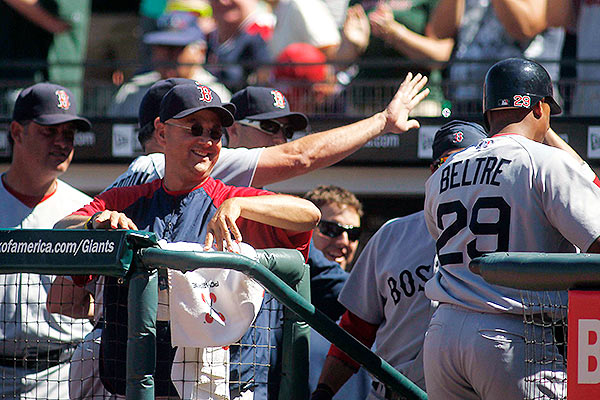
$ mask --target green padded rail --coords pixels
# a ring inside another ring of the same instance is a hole
[[[153,233],[138,231],[114,230],[63,230],[41,229],[0,229],[0,273],[17,273],[22,272],[59,275],[98,274],[119,277],[125,276],[129,269],[136,249],[156,245],[156,239]]]
[[[184,252],[163,250],[155,248],[147,248],[140,251],[142,262],[147,265],[166,266],[184,271],[196,269],[200,265],[204,268],[226,268],[240,271],[261,283],[270,293],[328,340],[335,343],[342,350],[355,360],[380,381],[396,392],[405,396],[410,400],[425,400],[428,396],[420,388],[352,336],[345,331],[275,275],[269,272],[268,268],[247,257],[231,253],[219,252]],[[293,398],[303,399],[307,398],[298,396]]]
[[[490,283],[512,288],[526,290],[559,290],[596,288],[600,286],[600,254],[550,253],[501,252],[486,254],[471,261],[469,267],[471,271],[482,276],[484,280]]]

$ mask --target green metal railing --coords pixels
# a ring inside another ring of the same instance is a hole
[[[199,268],[224,268],[239,271],[261,283],[271,294],[289,310],[284,312],[284,345],[280,399],[308,399],[308,369],[309,325],[359,363],[381,382],[410,400],[427,398],[425,392],[318,310],[310,302],[310,274],[301,254],[295,250],[278,249],[258,250],[259,262],[237,254],[221,252],[184,252],[165,250],[156,247],[156,239],[152,233],[133,231],[28,230],[0,230],[0,263],[3,273],[24,272],[61,275],[84,274],[99,274],[120,277],[129,281],[127,361],[127,399],[154,399],[154,383],[153,376],[156,360],[157,266],[165,266],[185,272]],[[72,252],[40,251],[64,249]]]
[[[474,259],[470,263],[469,267],[471,271],[483,277],[487,282],[516,289],[531,290],[560,290],[594,288],[600,287],[600,254],[570,253],[537,253],[511,252],[509,253],[490,253]]]

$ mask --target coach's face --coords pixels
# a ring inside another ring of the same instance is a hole
[[[189,190],[204,182],[209,176],[218,159],[221,147],[222,126],[219,117],[214,111],[204,109],[180,119],[172,119],[165,121],[163,128],[158,131],[159,139],[163,143],[166,163],[164,184],[166,188],[172,191]]]
[[[24,160],[24,164],[43,175],[49,175],[55,177],[59,176],[67,170],[73,158],[73,144],[76,131],[76,127],[75,123],[71,122],[54,125],[41,125],[34,122],[29,122],[22,125],[16,122],[13,122],[11,129],[15,142],[14,155]]]

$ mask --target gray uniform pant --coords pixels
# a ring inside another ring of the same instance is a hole
[[[557,362],[547,365],[535,363],[525,364],[525,327],[522,316],[509,314],[497,314],[474,312],[458,306],[447,304],[441,304],[433,316],[426,334],[424,345],[424,367],[428,398],[432,400],[478,400],[566,399],[566,367],[556,347],[552,345],[551,329],[538,328],[534,330],[534,344],[527,344],[537,348],[526,351],[528,355],[535,354],[536,359],[555,357]]]

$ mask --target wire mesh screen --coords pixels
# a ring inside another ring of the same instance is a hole
[[[557,399],[566,399],[567,375],[567,329],[568,293],[564,291],[522,291],[521,296],[524,307],[523,317],[524,321],[525,356],[525,368],[526,376],[524,384],[528,395],[525,399],[547,399],[548,393],[554,393],[563,394]],[[544,390],[552,387],[552,391]]]
[[[126,389],[127,320],[127,303],[128,289],[126,281],[111,277],[97,277],[86,282],[85,286],[77,285],[69,278],[24,273],[0,276],[1,309],[0,318],[0,334],[3,341],[0,345],[1,399],[113,399],[124,398]],[[223,347],[177,349],[171,346],[170,326],[168,321],[168,305],[160,291],[163,286],[159,278],[159,303],[158,308],[155,386],[155,395],[173,398],[194,398],[210,396],[217,399],[236,398],[267,399],[267,392],[276,395],[279,390],[282,340],[283,306],[267,292],[264,297],[262,306],[255,321],[238,343]]]
[[[83,338],[92,331],[93,325],[88,318],[73,318],[63,315],[49,312],[46,304],[54,276],[23,273],[0,275],[0,368],[1,374],[0,399],[62,399],[69,398],[69,386],[70,360]],[[70,310],[63,310],[68,314]]]
[[[231,373],[230,378],[231,398],[240,397],[245,398],[244,392],[253,391],[255,399],[266,399],[269,392],[275,398],[279,390],[282,340],[283,332],[283,306],[273,297],[269,293],[265,293],[263,303],[255,321],[243,337],[237,343],[230,345],[230,353]]]

